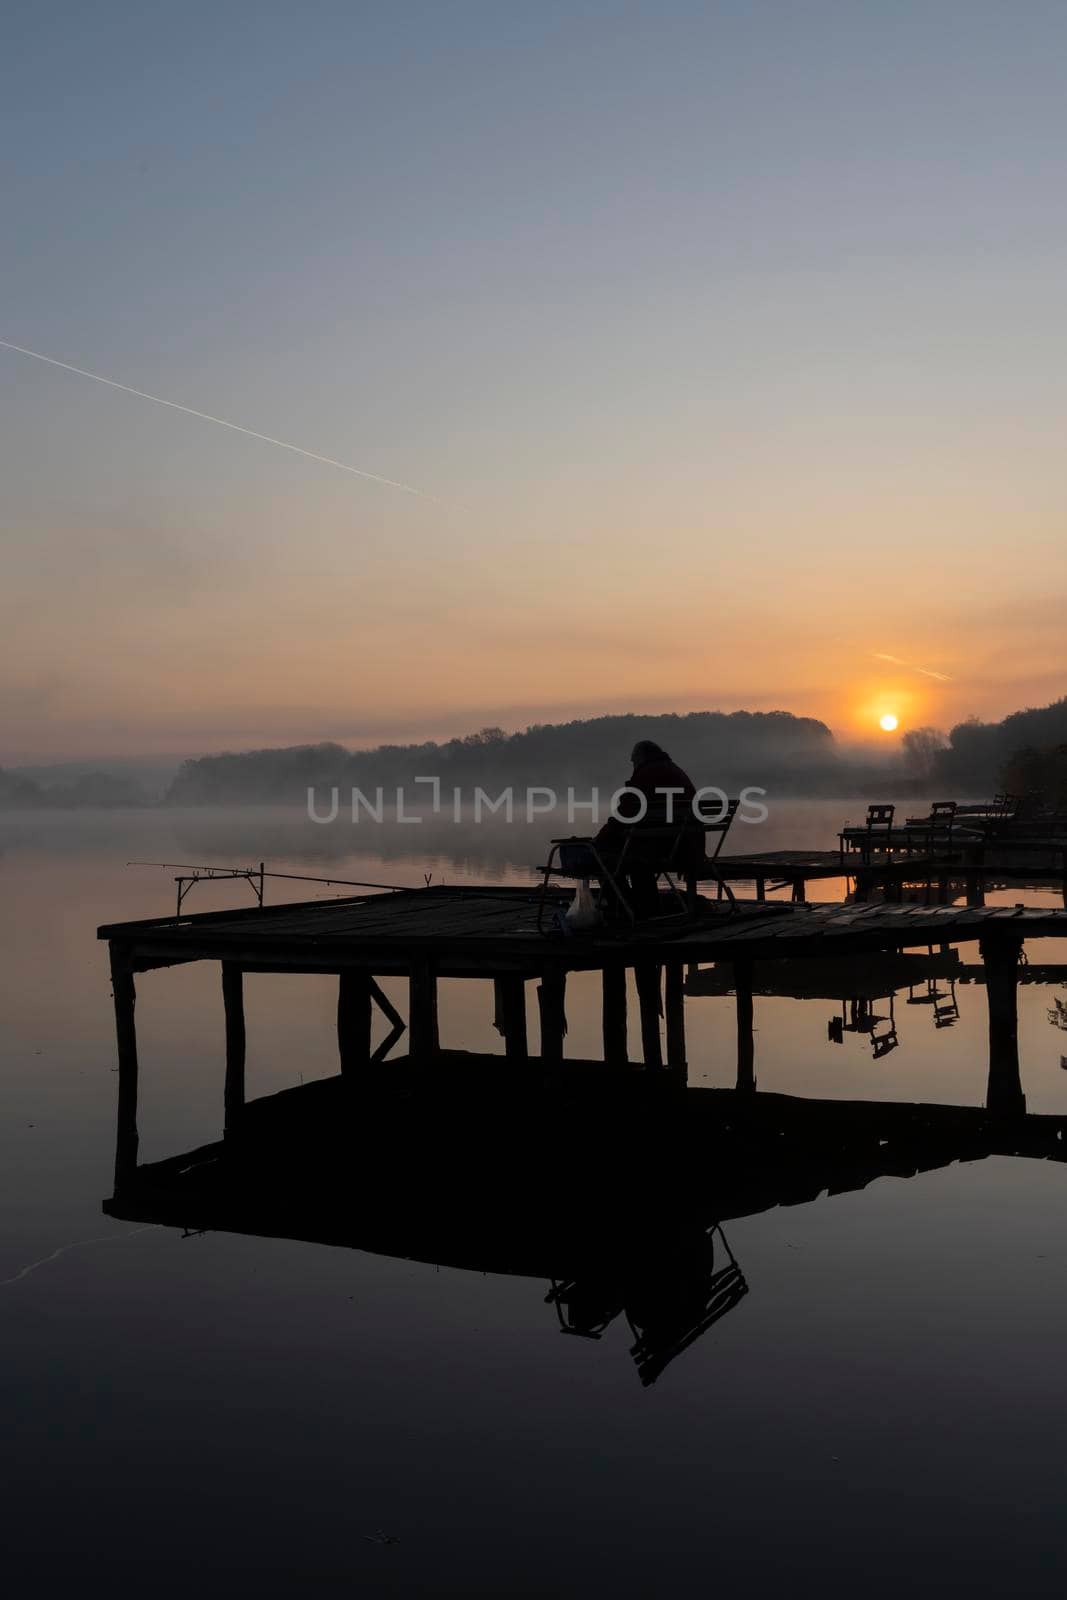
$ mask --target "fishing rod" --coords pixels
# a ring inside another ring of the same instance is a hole
[[[267,871],[262,861],[258,866],[238,867],[158,861],[127,861],[126,866],[146,866],[178,870],[179,874],[174,880],[177,886],[177,915],[181,916],[184,899],[193,885],[198,882],[243,879],[250,884],[260,907],[264,905],[264,882],[267,878],[316,883],[332,886],[356,887],[402,893],[411,887],[384,883]]]

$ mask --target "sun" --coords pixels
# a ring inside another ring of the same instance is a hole
[[[898,726],[898,719],[893,713],[886,713],[879,718],[879,725],[884,732],[892,732],[896,730]]]

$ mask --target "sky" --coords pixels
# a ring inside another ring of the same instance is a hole
[[[824,718],[845,742],[1045,703],[1065,693],[1067,278],[1067,9],[1057,0],[819,0],[689,4],[484,3],[26,4],[13,0],[0,34],[0,339],[421,491],[410,493],[0,348],[0,765],[107,754],[178,754],[334,739],[354,746],[618,711],[779,708]]]

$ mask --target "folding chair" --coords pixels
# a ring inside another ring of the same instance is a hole
[[[928,854],[935,855],[938,844],[943,839],[946,854],[951,854],[953,833],[957,809],[957,801],[934,802],[931,806],[926,835],[926,849]]]
[[[705,865],[714,863],[719,856],[728,833],[736,816],[739,806],[739,799],[729,799],[724,813],[713,820],[702,819],[705,836]],[[712,875],[717,887],[717,899],[721,901],[725,895],[733,906],[736,902],[736,898],[725,879],[715,869]],[[688,873],[686,879],[686,899],[691,908],[695,906],[697,897],[697,874]],[[709,853],[707,847],[708,840],[712,835],[716,836],[715,848]]]
[[[869,863],[871,854],[877,846],[882,846],[888,853],[892,848],[895,806],[891,804],[870,804],[868,808],[865,826],[861,828],[845,828],[839,835],[840,852],[843,863],[846,850],[859,851],[865,864]]]
[[[712,867],[738,806],[734,800],[725,816],[712,822],[694,819],[687,809],[667,820],[666,805],[650,805],[643,819],[625,825],[621,850],[606,854],[593,838],[575,836],[550,840],[549,856],[544,867],[537,919],[538,932],[545,933],[544,913],[549,885],[554,877],[577,879],[596,877],[609,894],[631,933],[639,920],[626,886],[627,875],[633,870],[652,873],[657,890],[662,879],[676,902],[679,911],[661,916],[686,916],[695,910],[695,874],[687,874],[685,894],[676,880],[684,870],[684,850],[698,828],[702,833],[717,832],[719,837],[715,854],[704,863]],[[735,898],[728,885],[712,871],[733,906]],[[643,918],[644,923],[660,918]]]

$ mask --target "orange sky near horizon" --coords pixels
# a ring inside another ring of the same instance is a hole
[[[367,590],[292,583],[281,611],[261,594],[202,593],[197,606],[114,607],[106,650],[94,650],[68,674],[55,668],[78,621],[58,597],[48,616],[22,625],[26,647],[4,685],[6,743],[16,760],[27,762],[105,755],[186,754],[333,739],[353,746],[451,736],[496,723],[511,731],[532,723],[619,712],[781,709],[826,720],[840,743],[891,747],[913,726],[945,727],[974,713],[990,721],[1020,707],[1056,699],[1063,684],[1058,603],[1024,605],[1016,616],[1002,608],[949,623],[911,608],[911,625],[846,624],[833,589],[819,602],[817,582],[802,597],[786,582],[777,596],[754,584],[759,603],[748,603],[737,580],[721,587],[741,597],[726,607],[713,574],[688,593],[651,577],[640,602],[620,592],[594,605],[588,570],[580,599],[554,599],[550,589],[520,608],[489,592],[465,610],[395,600],[376,611]],[[877,725],[887,711],[900,720],[890,736]],[[897,605],[909,610],[903,585]]]

